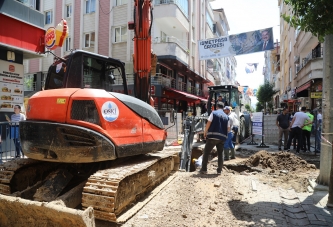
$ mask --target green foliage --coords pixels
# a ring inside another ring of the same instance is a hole
[[[24,85],[27,90],[32,91],[33,89],[33,80],[34,78],[30,76],[26,76],[22,79],[24,79]]]
[[[318,37],[319,41],[323,42],[326,35],[333,34],[333,15],[332,17],[333,9],[333,0],[284,0],[284,3],[292,8],[292,13],[291,11],[289,16],[285,13],[281,15],[284,20],[289,23],[292,27],[297,28],[303,31],[310,32],[314,35]]]
[[[273,95],[278,91],[274,90],[274,85],[275,84],[267,82],[266,80],[264,84],[259,86],[257,93],[257,95],[256,95],[259,102],[262,103],[271,102]]]
[[[251,106],[248,104],[247,105],[246,103],[245,108],[248,112],[251,112]]]
[[[259,102],[257,102],[256,105],[256,112],[261,112],[264,108],[264,106]]]
[[[267,103],[267,108],[268,106],[269,111],[272,111],[273,107],[274,106],[272,101],[271,101]]]

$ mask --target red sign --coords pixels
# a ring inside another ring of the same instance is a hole
[[[52,50],[56,48],[55,41],[56,43],[56,36],[55,29],[54,27],[50,27],[46,32],[45,37],[45,42],[46,48],[50,49]]]
[[[13,65],[9,65],[9,71],[11,72],[15,72],[15,66]]]
[[[151,85],[151,95],[155,95],[155,86],[153,85]]]

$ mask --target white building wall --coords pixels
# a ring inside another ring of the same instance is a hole
[[[115,7],[114,8],[114,15],[113,19],[114,23],[113,26],[127,25],[127,5],[123,5]]]

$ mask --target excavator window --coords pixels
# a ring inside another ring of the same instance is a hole
[[[53,89],[62,88],[63,86],[64,79],[66,70],[67,69],[66,64],[67,63],[61,62],[57,62],[51,66],[49,70],[48,87],[47,85],[48,89]]]
[[[81,51],[76,51],[62,58],[60,58],[50,66],[47,78],[45,84],[45,90],[63,88],[85,88],[102,89],[109,92],[121,90],[127,93],[127,89],[123,89],[126,84],[126,79],[124,73],[123,63],[115,59]]]
[[[232,108],[236,108],[234,107],[239,106],[239,98],[238,89],[232,89],[231,91],[230,106],[231,104]]]

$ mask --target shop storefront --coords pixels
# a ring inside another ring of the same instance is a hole
[[[321,108],[322,104],[322,79],[316,79],[318,80],[314,80],[314,82],[312,86],[311,87],[310,93],[311,103],[311,109],[316,109]]]

